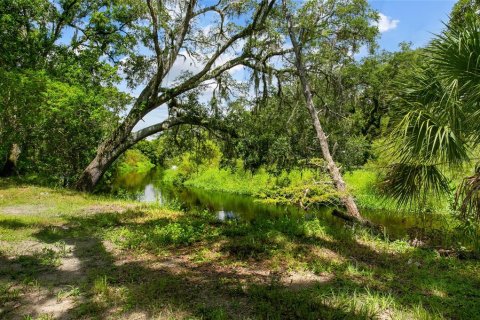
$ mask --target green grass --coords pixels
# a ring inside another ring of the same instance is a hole
[[[380,209],[395,210],[396,206],[393,201],[385,198],[378,192],[376,188],[377,176],[375,172],[370,170],[361,169],[345,173],[344,176],[345,181],[351,192],[355,197],[358,203],[358,205],[364,208],[375,209]]]
[[[130,205],[126,202],[109,198],[94,196],[62,189],[55,189],[23,185],[13,187],[12,182],[6,181],[0,182],[0,240],[9,241],[18,241],[28,239],[32,239],[34,234],[47,227],[54,227],[63,225],[67,222],[66,218],[75,215],[81,215],[92,212],[115,210]]]
[[[345,181],[351,192],[355,197],[359,206],[360,207],[365,209],[386,210],[390,212],[405,213],[413,213],[413,208],[403,207],[399,207],[397,203],[391,198],[382,195],[379,189],[379,183],[377,173],[372,169],[358,169],[354,171],[345,173],[344,176]],[[426,204],[428,208],[438,214],[444,214],[449,213],[449,201],[448,197],[443,197],[440,199],[431,197]]]
[[[408,239],[391,241],[361,228],[330,223],[317,219],[310,220],[285,216],[277,219],[220,222],[209,212],[185,213],[164,208],[102,198],[66,191],[24,186],[9,185],[0,188],[0,226],[10,235],[1,239],[0,262],[0,318],[47,318],[53,315],[36,313],[33,304],[45,303],[52,297],[53,304],[70,301],[69,307],[62,310],[62,314],[74,319],[122,319],[137,314],[148,318],[189,319],[475,319],[480,313],[480,260],[461,259],[445,251],[413,247]],[[37,207],[40,192],[50,193],[43,203],[49,207]],[[13,208],[24,210],[26,205],[32,205],[28,214],[12,215]],[[35,301],[34,296],[43,297]]]
[[[270,185],[275,185],[275,178],[268,174],[265,170],[261,169],[258,172],[254,173],[246,171],[241,168],[234,170],[227,168],[222,169],[214,168],[206,168],[206,169],[197,173],[192,175],[189,179],[185,181],[185,185],[200,188],[205,190],[220,191],[239,194],[252,195],[263,192]]]
[[[327,204],[337,204],[338,195],[326,174],[310,169],[295,169],[288,171],[283,171],[277,175],[267,172],[263,167],[254,172],[244,170],[241,163],[235,168],[200,167],[198,171],[187,175],[180,172],[178,168],[174,170],[170,169],[166,170],[163,181],[180,183],[186,186],[212,191],[218,191],[253,196],[267,203],[276,204],[293,204],[308,207],[312,205]]]

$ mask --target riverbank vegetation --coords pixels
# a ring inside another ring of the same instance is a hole
[[[480,24],[478,0],[458,0],[442,28],[422,48],[403,41],[392,53],[378,48],[380,16],[366,0],[318,0],[164,1],[0,0],[0,317],[23,319],[61,317],[80,319],[102,318],[287,319],[404,319],[474,319],[479,313],[480,204]],[[178,195],[191,189],[250,200],[249,219],[196,197],[204,206],[186,205]],[[157,193],[160,185],[179,191],[168,202]],[[263,216],[256,204],[283,211],[277,215]]]
[[[294,218],[286,216],[279,219],[257,221],[253,223],[237,220],[221,223],[209,212],[181,212],[155,206],[92,196],[63,190],[6,184],[1,185],[0,214],[1,242],[0,289],[1,312],[8,317],[53,317],[130,319],[135,318],[176,318],[209,319],[249,318],[356,319],[374,318],[409,319],[428,319],[475,318],[478,313],[479,262],[466,254],[429,248],[407,239],[390,240],[353,226],[332,225],[317,219]]]

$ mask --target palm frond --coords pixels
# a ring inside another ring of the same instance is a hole
[[[433,69],[437,70],[437,78],[451,87],[454,83],[456,87],[454,92],[466,112],[472,113],[478,110],[478,103],[480,100],[480,16],[473,16],[468,18],[462,26],[455,25],[447,27],[445,31],[434,40],[426,50],[430,57],[430,63]],[[474,121],[479,121],[478,116]]]
[[[432,114],[427,110],[416,109],[406,113],[403,118],[398,124],[392,133],[392,140],[397,144],[396,153],[397,160],[402,163],[413,163],[417,162],[432,165],[438,163],[447,163],[453,165],[457,165],[468,159],[468,153],[464,142],[448,123],[442,123],[442,120]]]
[[[470,81],[477,81],[479,74],[480,61],[479,60],[480,40],[478,37],[480,30],[480,18],[472,18],[467,20],[463,26],[449,26],[444,30],[442,34],[437,36],[426,50],[433,58],[432,62],[442,71],[441,74],[448,79],[459,79],[463,83],[467,83]]]
[[[460,186],[457,191],[455,197],[455,207],[461,212],[462,218],[466,219],[471,217],[475,219],[480,220],[480,166],[476,167],[475,174],[469,177],[465,178]]]
[[[397,163],[391,166],[387,174],[386,178],[382,184],[382,188],[386,195],[393,197],[401,205],[407,205],[419,201],[427,194],[440,195],[449,191],[448,180],[435,165],[418,165]]]
[[[438,194],[448,190],[448,182],[439,169],[438,165],[447,167],[458,166],[470,160],[469,153],[476,143],[480,143],[480,17],[472,16],[460,26],[450,24],[424,51],[424,60],[415,73],[400,86],[399,101],[397,117],[393,119],[396,124],[392,132],[390,142],[395,148],[395,155],[398,163],[391,167],[384,183],[385,191],[401,203],[408,203],[430,192]],[[457,200],[462,211],[467,214],[480,209],[480,172],[466,179],[457,193]]]

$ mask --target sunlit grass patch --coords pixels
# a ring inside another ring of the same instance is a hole
[[[192,258],[191,260],[195,263],[201,264],[204,263],[210,263],[216,261],[216,260],[221,258],[221,253],[214,251],[209,248],[203,248],[197,251],[198,252],[193,253]]]
[[[108,212],[109,208],[113,211],[117,211],[122,208],[131,207],[132,203],[120,200],[99,196],[95,196],[63,189],[56,189],[32,186],[23,186],[8,188],[0,188],[0,214],[19,216],[32,216],[49,218],[54,217],[59,217],[63,215],[96,213],[103,210]]]
[[[16,238],[2,241],[13,247],[20,247],[27,238],[21,234],[28,229],[28,235],[41,249],[17,254],[1,251],[0,302],[16,303],[27,297],[29,292],[54,289],[53,296],[60,300],[73,299],[76,307],[69,313],[74,318],[106,317],[121,319],[136,314],[160,317],[202,319],[208,318],[333,319],[426,319],[475,318],[479,311],[477,302],[480,268],[479,261],[442,256],[434,249],[416,247],[408,238],[392,240],[387,236],[360,227],[331,223],[320,218],[285,216],[247,221],[238,220],[218,221],[209,211],[182,212],[155,205],[134,205],[125,201],[126,206],[111,207],[107,210],[97,210],[104,205],[103,200],[88,197],[83,208],[55,218],[46,218],[42,213],[26,216],[2,215],[3,227],[11,231]],[[77,259],[78,270],[72,273],[63,269],[66,257]],[[68,201],[72,195],[67,194],[56,199]],[[27,205],[32,205],[25,199],[16,199]],[[56,282],[57,274],[64,280]]]
[[[32,239],[34,234],[38,232],[44,228],[52,224],[60,224],[64,222],[61,218],[55,218],[49,219],[45,217],[31,216],[18,216],[4,215],[0,214],[0,240],[5,241],[20,241],[28,239]]]

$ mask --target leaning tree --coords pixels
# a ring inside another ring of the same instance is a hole
[[[227,76],[229,71],[238,66],[247,65],[257,58],[258,53],[255,48],[262,40],[261,34],[268,16],[274,7],[275,0],[250,0],[236,1],[220,0],[212,5],[210,1],[191,0],[173,1],[134,1],[144,16],[128,31],[133,41],[137,41],[137,50],[131,50],[121,61],[124,73],[129,83],[134,85],[143,84],[143,88],[123,120],[109,137],[99,144],[95,157],[82,173],[76,184],[77,189],[88,191],[92,190],[115,159],[137,142],[149,136],[182,124],[209,125],[212,121],[192,110],[188,104],[183,104],[182,100],[188,93],[200,88],[207,89],[207,81],[218,81]],[[137,124],[147,115],[158,108],[169,106],[169,117],[163,121],[140,130],[134,131]],[[186,68],[178,75],[178,69],[183,64]]]
[[[349,217],[365,223],[358,210],[353,198],[349,193],[338,166],[333,159],[328,138],[323,126],[327,109],[340,114],[345,108],[344,104],[348,104],[341,79],[342,70],[354,61],[354,55],[362,45],[373,46],[378,30],[375,25],[377,14],[369,6],[366,0],[324,0],[293,1],[283,0],[278,5],[268,24],[268,36],[270,40],[262,49],[261,59],[255,61],[255,65],[250,66],[258,76],[257,84],[263,91],[263,97],[267,99],[271,78],[275,78],[278,84],[276,91],[281,92],[284,86],[296,87],[310,116],[323,159],[334,184],[340,195],[340,200],[347,210]],[[277,52],[278,48],[284,48],[281,58],[271,52]]]

